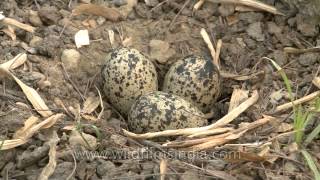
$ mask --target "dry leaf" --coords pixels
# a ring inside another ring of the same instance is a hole
[[[76,130],[76,127],[73,125],[68,125],[64,127],[63,126],[63,130],[67,131],[71,131]]]
[[[27,129],[25,129],[24,133],[24,137],[20,139],[6,140],[5,139],[2,143],[1,141],[2,146],[0,146],[1,147],[0,150],[4,150],[11,149],[26,143],[29,139],[31,137],[35,134],[34,133],[41,129],[50,127],[58,120],[64,115],[62,114],[56,114],[37,124]]]
[[[257,9],[265,11],[271,13],[279,15],[284,15],[284,14],[277,10],[274,6],[268,5],[258,1],[254,0],[206,0],[206,1],[214,3],[231,3],[237,5],[243,5]]]
[[[12,74],[10,73],[11,75],[20,87],[26,96],[27,98],[33,106],[36,111],[41,115],[44,117],[48,117],[52,115],[53,113],[49,109],[41,97],[37,92],[37,91],[30,87],[25,84]]]
[[[60,113],[61,114],[56,114],[51,116],[43,121],[33,126],[27,130],[25,134],[26,134],[24,138],[27,139],[33,136],[34,133],[41,129],[44,129],[49,128],[55,124],[58,120],[64,116],[64,114]]]
[[[244,12],[245,12],[260,11],[262,11],[255,8],[242,5],[238,5],[235,7],[235,11]]]
[[[165,179],[165,175],[167,172],[167,160],[163,159],[161,159],[160,164],[160,173],[161,177],[160,175],[160,180],[164,180]]]
[[[100,105],[100,101],[99,97],[95,96],[91,96],[89,97],[88,97],[84,103],[84,106],[82,110],[82,113],[86,114],[90,114],[91,113]]]
[[[35,27],[25,24],[22,23],[16,20],[11,18],[6,18],[6,17],[2,19],[0,19],[0,23],[1,23],[14,26],[27,31],[33,33],[35,33],[33,32],[37,29]]]
[[[285,132],[287,132],[293,129],[293,125],[288,123],[281,123],[280,126],[279,125],[276,132],[280,133]]]
[[[27,139],[14,139],[12,140],[8,140],[0,141],[0,150],[4,150],[11,149],[26,143],[29,140]]]
[[[6,34],[14,41],[16,40],[16,35],[13,27],[9,25],[8,28],[6,28],[2,30],[0,31],[2,31]]]
[[[34,89],[30,87],[25,84],[12,74],[9,70],[17,67],[24,63],[26,60],[26,54],[22,54],[15,57],[15,58],[5,63],[0,65],[0,73],[8,75],[13,78],[20,87],[30,102],[37,111],[40,114],[44,117],[48,117],[53,114],[46,105],[43,100],[38,93]]]
[[[202,37],[210,51],[212,59],[214,60],[214,63],[216,67],[219,67],[219,63],[218,65],[217,62],[215,60],[216,52],[214,48],[212,43],[208,34],[204,28],[201,28],[201,29],[200,33]]]
[[[111,8],[99,5],[89,4],[82,4],[78,6],[72,11],[72,15],[76,16],[79,15],[84,14],[100,16],[105,17],[105,18],[114,22],[118,21],[122,19],[122,16],[119,11],[113,8]]]
[[[16,68],[20,66],[25,63],[27,59],[27,55],[25,53],[21,53],[19,54],[12,59],[2,64],[0,64],[0,68],[2,68],[6,70],[11,70]]]
[[[58,136],[55,130],[51,133],[51,135],[50,139],[48,143],[50,147],[49,154],[49,160],[48,164],[44,167],[41,173],[38,178],[38,180],[48,180],[51,175],[53,174],[56,167],[57,162],[56,161],[56,147],[59,140]]]
[[[228,162],[232,162],[233,163],[246,161],[255,162],[262,162],[266,161],[266,158],[262,156],[260,156],[257,154],[249,152],[239,152],[241,151],[232,153],[232,155],[228,155],[224,157],[224,160]],[[235,157],[234,154],[237,154]]]
[[[74,40],[75,38],[75,43],[77,48],[79,48],[85,45],[89,45],[90,43],[89,35],[88,30],[79,30],[75,35]]]
[[[0,21],[4,19],[5,17],[2,13],[1,11],[0,13]]]
[[[15,138],[13,139],[22,139],[27,136],[26,135],[26,134],[28,130],[38,122],[39,118],[34,116],[31,116],[31,117],[27,119],[24,123],[24,127],[20,129],[15,133],[13,137]]]
[[[80,116],[87,120],[92,121],[98,121],[98,118],[95,117],[91,115],[83,114]]]
[[[113,46],[115,41],[114,35],[114,31],[112,30],[108,30],[109,41],[110,41],[111,46]]]
[[[227,22],[230,27],[232,25],[235,24],[240,21],[239,18],[239,16],[237,15],[230,15],[226,17]]]
[[[314,80],[313,78],[312,82],[318,89],[320,89],[320,77],[314,77]]]
[[[235,108],[245,100],[248,99],[249,91],[247,91],[239,89],[234,89],[231,97],[229,108],[228,112],[229,112]]]
[[[128,47],[132,45],[132,39],[133,38],[129,37],[127,38],[122,41],[122,45],[125,47]]]
[[[200,0],[194,5],[193,10],[196,11],[197,10],[204,4],[205,0]]]

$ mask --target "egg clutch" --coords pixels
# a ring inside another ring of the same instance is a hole
[[[102,74],[104,81],[104,92],[108,100],[123,116],[127,117],[127,123],[130,131],[137,133],[142,133],[160,131],[172,129],[200,127],[208,124],[204,114],[210,111],[220,94],[220,86],[221,82],[219,72],[210,59],[199,56],[191,55],[177,61],[171,65],[164,79],[163,87],[158,87],[158,74],[154,65],[150,60],[136,49],[122,48],[117,48],[107,55],[104,66],[102,70]]]

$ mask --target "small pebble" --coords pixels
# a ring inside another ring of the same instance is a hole
[[[250,24],[248,28],[246,30],[249,36],[257,41],[264,41],[265,39],[265,37],[262,31],[261,22],[256,22],[251,24]]]
[[[72,70],[70,71],[77,70],[79,66],[79,62],[81,57],[80,53],[77,50],[73,49],[67,49],[62,52],[61,60],[67,70]]]
[[[279,26],[274,23],[275,22],[269,21],[271,22],[267,22],[268,32],[271,34],[278,34],[282,32],[282,30]]]
[[[122,146],[123,146],[127,143],[127,139],[124,137],[116,134],[112,134],[114,135],[111,135],[110,139],[116,144]]]
[[[120,6],[126,5],[127,4],[127,0],[113,0],[112,2],[114,5],[119,7]]]
[[[97,139],[93,136],[89,134],[83,133],[82,131],[82,137],[78,131],[72,131],[72,132],[69,138],[69,143],[71,147],[75,147],[76,145],[80,145],[88,149],[96,149],[97,145]],[[91,147],[88,147],[88,143],[89,145]],[[86,141],[84,140],[85,138],[86,140]]]
[[[42,21],[41,20],[37,11],[30,10],[29,13],[29,23],[30,21],[31,25],[36,26],[38,26],[38,27],[43,25]]]
[[[317,62],[319,62],[320,58],[317,53],[303,53],[305,54],[301,54],[298,58],[298,61],[300,65],[305,66],[311,66]]]
[[[229,4],[224,4],[226,5],[222,4],[224,5],[220,5],[218,9],[219,12],[221,16],[225,16],[224,17],[232,15],[235,11],[235,7],[234,6]]]
[[[152,59],[156,59],[159,63],[166,63],[168,59],[174,55],[175,54],[175,50],[171,48],[170,49],[170,44],[167,42],[159,40],[151,40],[149,45],[150,47],[150,55]]]
[[[34,37],[30,40],[29,45],[32,47],[36,47],[41,44],[41,43],[43,40],[41,37],[37,36],[32,36]]]
[[[112,174],[112,172],[114,172],[116,168],[114,164],[111,161],[99,160],[99,164],[97,166],[97,174],[99,177],[103,177],[103,176]]]
[[[157,0],[145,0],[146,5],[152,7],[154,7],[159,4],[159,1]]]
[[[317,23],[315,23],[309,20],[302,17],[300,16],[302,15],[297,15],[296,19],[297,21],[297,29],[305,36],[309,37],[313,37],[317,35],[318,33],[319,35],[319,29],[318,31]]]
[[[57,8],[53,6],[46,6],[42,7],[39,11],[39,15],[44,24],[49,25],[53,25],[58,23],[58,22],[62,17],[59,12]]]

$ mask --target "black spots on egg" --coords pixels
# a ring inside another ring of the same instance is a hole
[[[199,125],[206,125],[207,121],[204,117],[203,113],[194,106],[189,103],[189,102],[178,96],[170,94],[163,92],[158,91],[150,93],[141,96],[136,100],[131,109],[128,118],[128,125],[131,130],[136,133],[141,133],[158,131],[181,128],[196,127]],[[184,113],[189,112],[187,116],[182,114],[186,114]],[[139,128],[135,127],[137,124]]]
[[[187,117],[183,115],[182,116],[181,114],[180,119],[182,122],[187,121]]]
[[[210,80],[207,79],[203,81],[203,86],[205,87],[209,85]],[[211,87],[212,89],[212,86]]]
[[[198,100],[197,99],[197,95],[193,93],[192,95],[191,93],[191,99],[194,101]]]
[[[217,73],[218,72],[215,72],[215,70],[214,66],[212,62],[208,60],[204,60],[206,61],[204,65],[202,67],[197,73],[199,73],[199,77],[203,79],[212,77],[213,75],[213,73]]]
[[[126,48],[119,48],[112,51],[106,59],[105,65],[103,71],[104,71],[103,75],[105,80],[104,87],[105,94],[107,94],[111,104],[118,110],[119,110],[121,114],[126,116],[137,97],[143,94],[154,91],[158,89],[157,73],[155,68],[153,64],[142,54],[138,51],[134,49]],[[150,72],[154,72],[155,76],[149,76]],[[121,88],[121,97],[118,92]]]
[[[162,90],[166,92],[172,92],[176,95],[181,96],[195,105],[202,111],[206,113],[209,112],[215,102],[219,96],[220,86],[220,77],[217,69],[214,65],[210,59],[206,59],[200,56],[195,56],[193,55],[177,61],[171,66],[166,75],[164,81],[163,85]],[[208,104],[203,108],[202,103]],[[207,93],[206,97],[202,96]]]

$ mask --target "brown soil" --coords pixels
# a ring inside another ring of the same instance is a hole
[[[120,36],[133,38],[130,46],[139,50],[155,62],[161,79],[172,62],[191,54],[197,54],[210,57],[210,53],[200,34],[200,29],[205,28],[215,44],[218,39],[222,39],[223,43],[220,56],[222,69],[227,72],[243,75],[263,72],[244,81],[239,81],[228,78],[223,80],[222,94],[216,105],[213,121],[220,118],[227,113],[230,98],[234,87],[250,90],[258,89],[260,97],[259,102],[250,108],[233,122],[234,126],[242,122],[251,122],[262,117],[262,114],[269,114],[276,106],[290,101],[286,93],[276,100],[269,96],[282,89],[286,92],[282,79],[269,62],[261,57],[272,58],[283,67],[292,83],[296,99],[318,90],[312,84],[313,77],[317,75],[320,63],[319,52],[296,54],[284,54],[283,47],[306,48],[320,46],[320,29],[317,19],[313,20],[305,12],[306,4],[301,8],[294,8],[285,1],[263,0],[268,4],[273,5],[287,16],[283,16],[262,12],[236,12],[233,5],[214,4],[207,2],[196,12],[191,11],[196,1],[171,0],[164,2],[160,0],[150,0],[149,6],[141,0],[125,20],[113,22],[97,16],[79,15],[70,19],[71,9],[65,0],[54,1],[38,0],[27,0],[1,0],[0,9],[6,17],[10,17],[24,23],[34,25],[37,29],[35,33],[30,33],[20,29],[15,30],[17,39],[14,41],[0,30],[0,63],[11,59],[21,52],[26,52],[25,46],[31,47],[28,52],[28,68],[20,68],[12,72],[28,85],[36,89],[53,112],[65,112],[54,101],[59,97],[67,107],[71,106],[75,109],[84,102],[83,98],[98,94],[95,86],[102,90],[102,80],[100,73],[106,54],[116,47],[122,46]],[[72,155],[68,150],[70,133],[61,129],[68,125],[75,124],[73,118],[66,116],[51,128],[56,130],[60,139],[57,148],[57,166],[54,173],[49,179],[65,179],[73,172],[71,179],[159,179],[159,159],[132,160],[94,159],[78,158],[76,167]],[[302,156],[297,152],[289,152],[293,140],[291,136],[279,140],[273,149],[278,150],[282,157],[273,162],[244,162],[228,163],[221,161],[200,161],[188,163],[213,172],[222,171],[239,179],[313,179],[313,174],[304,163]],[[40,131],[25,144],[16,148],[0,152],[0,179],[36,179],[47,163],[49,147],[45,142],[45,132]],[[102,152],[117,150],[131,150],[145,146],[150,142],[132,140],[121,135],[120,127],[126,128],[125,122],[108,102],[107,97],[103,97],[105,110],[102,119],[96,122],[82,120],[84,132],[98,138],[98,146],[97,151]],[[21,90],[13,80],[2,79],[0,86],[0,140],[12,138],[14,133],[23,126],[25,120],[32,115],[38,116],[36,111],[18,106],[15,102],[22,102],[32,107]],[[201,171],[180,161],[174,160],[168,162],[168,179],[214,179],[213,173]],[[266,140],[277,135],[275,129],[277,125],[270,125],[246,134],[232,143],[252,143]],[[161,40],[170,44],[170,53],[165,62],[160,63],[151,56],[150,40]],[[61,55],[64,49],[75,49],[82,55],[79,63],[67,68],[65,73],[61,66]],[[91,41],[90,45],[77,49],[74,42],[74,34],[81,29],[88,29]],[[320,161],[319,138],[307,147],[314,156],[316,161]],[[289,111],[274,115],[283,122],[292,123]],[[95,0],[90,3],[112,6],[122,0],[104,1]],[[40,88],[39,81],[43,75],[52,83],[50,87]],[[111,46],[107,30],[115,31],[115,44]],[[90,124],[98,127],[102,138],[97,137],[95,129]],[[84,25],[87,20],[94,22],[94,28]],[[38,12],[39,21],[31,14],[30,10]],[[315,119],[310,129],[319,123],[319,119]],[[72,0],[71,7],[76,7],[76,3]],[[0,23],[0,29],[7,28]],[[34,42],[36,36],[41,40]]]

